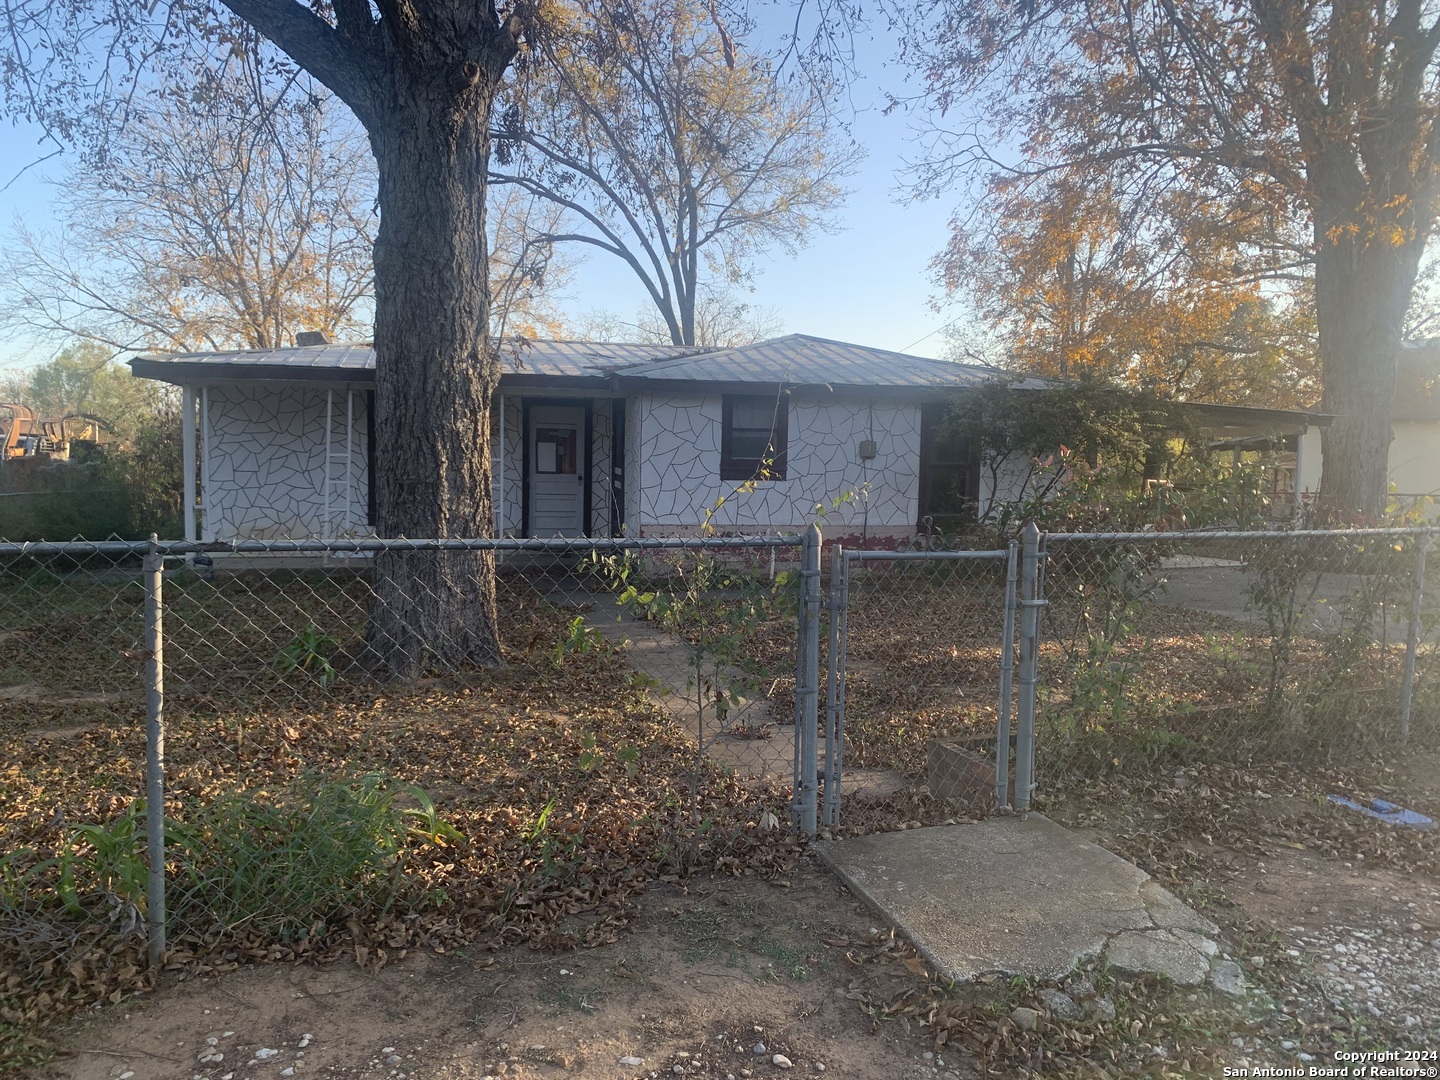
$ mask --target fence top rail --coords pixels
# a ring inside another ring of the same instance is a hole
[[[1105,532],[1041,533],[1046,542],[1163,542],[1205,540],[1235,541],[1243,540],[1316,539],[1335,538],[1374,539],[1405,537],[1440,537],[1440,526],[1411,526],[1388,528],[1353,528],[1329,530],[1313,529],[1279,530],[1184,530],[1137,532]]]
[[[924,561],[947,560],[1005,560],[1008,556],[1008,551],[1004,549],[994,550],[931,551],[907,552],[872,550],[857,550],[845,549],[844,554],[849,561]]]
[[[0,542],[0,556],[85,555],[125,556],[157,553],[165,556],[270,553],[286,554],[363,553],[427,551],[485,551],[527,553],[612,552],[643,550],[731,550],[801,548],[804,539],[798,535],[742,537],[655,538],[447,539],[384,539],[204,542],[180,541],[122,541]]]

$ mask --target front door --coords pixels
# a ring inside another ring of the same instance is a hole
[[[535,537],[580,536],[584,534],[584,483],[585,479],[584,412],[582,408],[537,406],[531,410],[528,455],[530,493],[529,506],[530,535]]]

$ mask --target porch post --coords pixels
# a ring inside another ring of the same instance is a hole
[[[496,460],[491,465],[497,479],[494,499],[495,537],[504,539],[506,526],[505,517],[505,502],[506,494],[505,473],[506,423],[505,396],[497,392],[495,396],[498,403],[498,452],[495,456]]]
[[[215,540],[215,529],[209,513],[213,491],[211,483],[210,450],[210,429],[207,386],[201,387],[200,414],[200,445],[201,509],[201,539],[207,542]]]
[[[182,423],[183,517],[184,537],[187,541],[196,542],[198,538],[196,527],[197,482],[196,411],[196,394],[193,386],[186,385],[182,387]]]

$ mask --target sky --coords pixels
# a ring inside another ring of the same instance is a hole
[[[953,308],[936,312],[931,305],[937,292],[927,264],[945,243],[952,202],[941,200],[912,203],[899,196],[897,171],[914,147],[905,117],[881,115],[877,106],[886,72],[882,69],[855,89],[856,104],[869,105],[851,124],[852,135],[868,154],[848,184],[852,194],[833,220],[842,227],[832,234],[818,233],[793,257],[778,251],[757,261],[752,291],[745,299],[757,307],[776,309],[785,333],[803,333],[927,356],[940,356],[947,342],[941,329],[960,312]],[[620,260],[596,254],[582,264],[567,292],[573,296],[566,309],[583,313],[587,306],[609,310],[628,320],[646,305],[642,287]]]
[[[868,154],[848,184],[852,194],[833,219],[837,232],[813,234],[809,245],[793,256],[777,250],[756,260],[747,302],[760,309],[773,309],[786,333],[804,333],[928,356],[941,356],[947,343],[942,328],[960,313],[953,308],[938,311],[931,305],[936,292],[927,264],[945,242],[947,221],[953,207],[948,201],[907,202],[898,193],[898,170],[915,148],[905,116],[880,114],[884,91],[903,89],[897,69],[887,65],[893,44],[856,41],[858,78],[850,94],[856,111],[850,132]],[[64,174],[64,160],[56,157],[20,172],[49,152],[31,127],[0,126],[0,185],[10,184],[0,191],[0,237],[18,217],[33,231],[45,231],[54,225],[49,208],[53,181]],[[594,311],[607,311],[628,322],[647,304],[642,287],[620,260],[596,253],[579,266],[558,305],[568,321],[578,321]],[[0,341],[0,370],[48,359],[51,348],[24,341]]]

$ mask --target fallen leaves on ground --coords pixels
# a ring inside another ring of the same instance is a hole
[[[372,970],[414,950],[529,942],[539,949],[586,948],[614,941],[631,920],[630,898],[656,878],[680,878],[701,867],[732,874],[779,874],[793,865],[800,849],[785,831],[760,827],[784,812],[790,792],[746,785],[696,755],[693,743],[633,685],[623,657],[605,649],[571,655],[558,668],[550,657],[564,618],[521,589],[506,597],[508,667],[393,688],[344,680],[328,694],[313,692],[277,704],[226,679],[168,702],[167,815],[183,823],[188,809],[234,791],[276,789],[307,773],[352,776],[371,772],[424,789],[463,841],[409,853],[399,900],[390,910],[316,911],[310,933],[281,940],[248,926],[209,926],[194,916],[172,928],[165,970],[180,977],[223,972],[244,964],[351,957]],[[113,712],[61,730],[12,720],[0,734],[0,855],[8,856],[6,887],[61,851],[75,824],[112,820],[143,792],[144,726]],[[141,932],[100,910],[76,924],[47,897],[0,892],[0,1069],[26,1060],[35,1035],[71,1014],[150,987]]]

